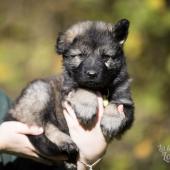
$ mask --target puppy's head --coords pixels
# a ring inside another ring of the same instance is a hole
[[[58,53],[63,55],[64,63],[64,67],[72,78],[77,82],[79,86],[90,88],[94,88],[94,89],[107,87],[112,80],[116,77],[116,75],[120,70],[124,62],[123,48],[123,44],[127,37],[129,25],[129,20],[123,19],[114,24],[101,22],[95,22],[89,21],[81,22],[72,26],[64,33],[59,35],[56,48]]]

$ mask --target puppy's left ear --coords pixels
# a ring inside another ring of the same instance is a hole
[[[66,47],[64,46],[66,45],[65,42],[65,35],[63,33],[59,33],[56,43],[56,52],[61,55],[62,54],[64,53]]]
[[[121,44],[122,44],[124,43],[126,39],[128,34],[129,24],[130,24],[128,20],[126,19],[122,19],[118,21],[113,27],[113,33],[115,40]]]

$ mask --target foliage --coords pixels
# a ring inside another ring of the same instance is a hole
[[[136,118],[133,128],[119,141],[114,141],[110,146],[102,164],[102,169],[113,170],[141,170],[145,169],[154,170],[168,170],[170,165],[163,161],[162,156],[157,147],[159,144],[166,145],[170,144],[170,138],[169,134],[170,128],[170,124],[169,113],[170,107],[169,103],[170,99],[170,83],[169,79],[170,73],[170,4],[169,0],[146,0],[142,1],[134,0],[40,0],[28,0],[0,0],[0,87],[6,90],[9,95],[15,98],[23,86],[29,81],[35,78],[55,74],[61,70],[61,57],[55,54],[55,43],[58,32],[63,30],[68,26],[75,22],[82,20],[104,20],[113,23],[121,18],[128,18],[131,22],[129,37],[126,43],[125,48],[129,70],[133,79],[132,88],[136,109]]]

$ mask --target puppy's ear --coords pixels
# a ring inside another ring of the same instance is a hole
[[[115,40],[121,44],[122,44],[124,43],[126,39],[128,34],[129,24],[130,24],[128,20],[126,19],[122,19],[118,21],[113,27],[113,31]]]
[[[63,54],[66,49],[66,46],[65,37],[64,33],[59,33],[56,43],[56,52],[61,55],[62,54]]]

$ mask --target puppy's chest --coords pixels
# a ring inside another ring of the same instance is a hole
[[[106,107],[109,103],[110,96],[109,95],[109,90],[105,90],[96,92],[81,88],[79,88],[72,90],[65,98],[65,100],[69,102],[70,104],[74,106],[80,104],[80,103],[85,106],[87,107],[92,106],[96,107],[96,105],[98,105],[97,99],[97,95],[98,97],[100,94],[103,99],[103,106]]]

